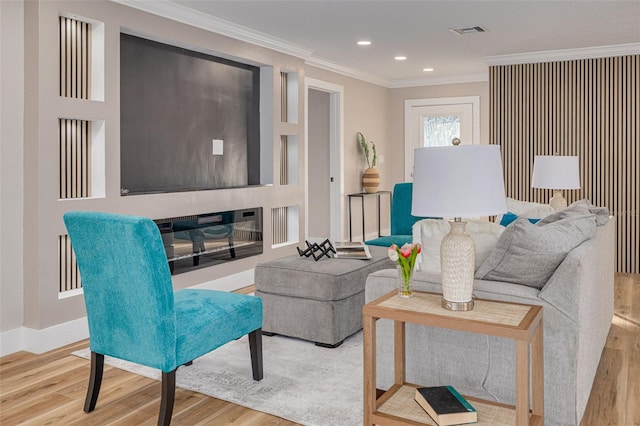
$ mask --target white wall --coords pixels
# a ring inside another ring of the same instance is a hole
[[[1,310],[0,332],[5,332],[21,326],[23,321],[23,174],[23,141],[24,73],[24,7],[22,1],[1,1],[0,6],[0,231],[1,235],[0,250],[0,312]],[[12,343],[3,339],[1,350]]]

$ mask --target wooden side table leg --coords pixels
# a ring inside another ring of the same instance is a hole
[[[365,235],[366,230],[365,223],[365,198],[363,195],[361,198],[362,218],[362,240],[364,243],[366,239]]]
[[[516,415],[516,425],[520,426],[529,425],[529,343],[526,341],[517,340],[516,343],[516,397],[515,403]]]
[[[363,371],[364,383],[364,425],[368,426],[372,425],[372,415],[376,408],[376,348],[376,334],[375,319],[369,316],[363,316],[363,350],[364,358],[363,363],[364,367]]]
[[[532,413],[539,416],[544,420],[544,394],[543,343],[543,321],[541,319],[533,339],[532,342],[531,354],[532,358]]]
[[[402,385],[405,381],[405,376],[406,372],[405,367],[405,323],[400,321],[394,321],[394,383]]]

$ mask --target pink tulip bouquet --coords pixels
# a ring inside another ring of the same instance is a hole
[[[421,245],[414,243],[410,244],[406,243],[402,247],[398,247],[395,243],[391,245],[388,250],[388,257],[393,261],[397,262],[400,282],[399,295],[407,298],[412,297],[411,283],[411,279],[417,256],[421,251]]]

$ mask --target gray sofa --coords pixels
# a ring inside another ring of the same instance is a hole
[[[615,220],[611,219],[604,226],[598,226],[594,237],[584,242],[570,251],[541,290],[517,284],[483,280],[474,280],[474,296],[478,298],[516,302],[543,306],[543,318],[545,425],[578,425],[584,413],[595,375],[613,317],[614,243]],[[514,405],[514,392],[515,350],[513,341],[499,338],[408,324],[406,328],[406,382],[431,386],[440,385],[452,385],[465,394]],[[377,387],[386,390],[393,384],[393,330],[391,320],[379,320],[377,327]],[[393,290],[396,285],[396,270],[381,270],[370,275],[366,281],[365,299],[369,302]],[[416,290],[442,293],[439,275],[420,271],[414,273]]]

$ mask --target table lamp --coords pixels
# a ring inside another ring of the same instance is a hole
[[[443,295],[442,306],[448,310],[465,311],[473,309],[472,297],[475,266],[475,249],[473,240],[465,232],[466,223],[460,219],[500,214],[507,212],[500,149],[499,145],[461,145],[459,146],[418,148],[414,150],[414,159],[412,211],[413,216],[455,218],[450,224],[452,228],[442,241],[440,249]]]
[[[553,196],[550,200],[549,204],[556,212],[567,207],[567,201],[562,194],[562,189],[580,189],[579,161],[577,156],[535,156],[532,183],[532,188],[553,189]]]

